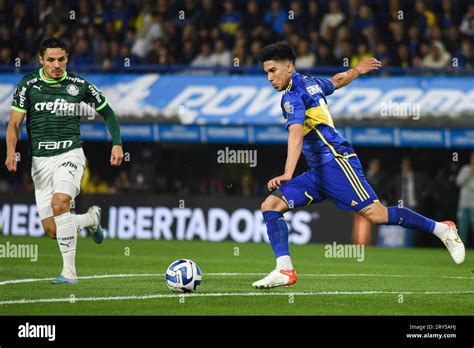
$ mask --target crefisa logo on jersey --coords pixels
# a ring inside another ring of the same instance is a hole
[[[72,84],[69,84],[66,88],[67,93],[72,96],[77,96],[79,93],[79,89],[76,85]]]

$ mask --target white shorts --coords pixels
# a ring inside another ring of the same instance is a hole
[[[33,156],[32,161],[31,175],[35,189],[36,204],[41,221],[42,220],[53,215],[52,206],[52,198],[54,193],[65,193],[72,197],[73,201],[80,191],[80,187],[85,165],[85,156],[82,148],[77,148],[59,155],[47,157],[37,157]]]

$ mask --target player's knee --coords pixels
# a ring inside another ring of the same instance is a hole
[[[52,208],[54,216],[57,216],[62,214],[68,211],[70,206],[69,202],[67,199],[57,198],[52,200]]]
[[[280,199],[274,196],[269,196],[262,202],[261,206],[261,210],[262,212],[267,211],[277,211],[284,212],[288,209],[287,208],[286,204]]]

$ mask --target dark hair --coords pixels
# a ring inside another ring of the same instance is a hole
[[[53,37],[51,37],[46,39],[41,43],[39,51],[41,56],[43,56],[47,48],[60,48],[64,50],[68,53],[68,47],[66,43],[61,39]]]
[[[282,60],[286,59],[290,60],[295,65],[296,56],[295,52],[292,46],[284,41],[280,41],[282,42],[277,42],[266,46],[260,51],[259,58],[259,62],[263,63],[270,60]]]

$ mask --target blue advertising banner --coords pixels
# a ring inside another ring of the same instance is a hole
[[[131,117],[140,120],[147,117],[162,122],[203,125],[278,125],[283,123],[280,106],[281,94],[274,90],[267,80],[265,75],[177,75],[110,73],[108,74],[87,74],[83,76],[101,89],[118,115],[122,117]],[[329,109],[337,124],[337,119],[348,118],[408,119],[416,120],[424,116],[447,116],[454,118],[474,114],[474,82],[472,77],[361,77],[342,89],[338,90],[327,98]],[[23,75],[12,73],[0,74],[0,121],[7,119],[15,87]],[[139,131],[149,132],[145,128]]]

